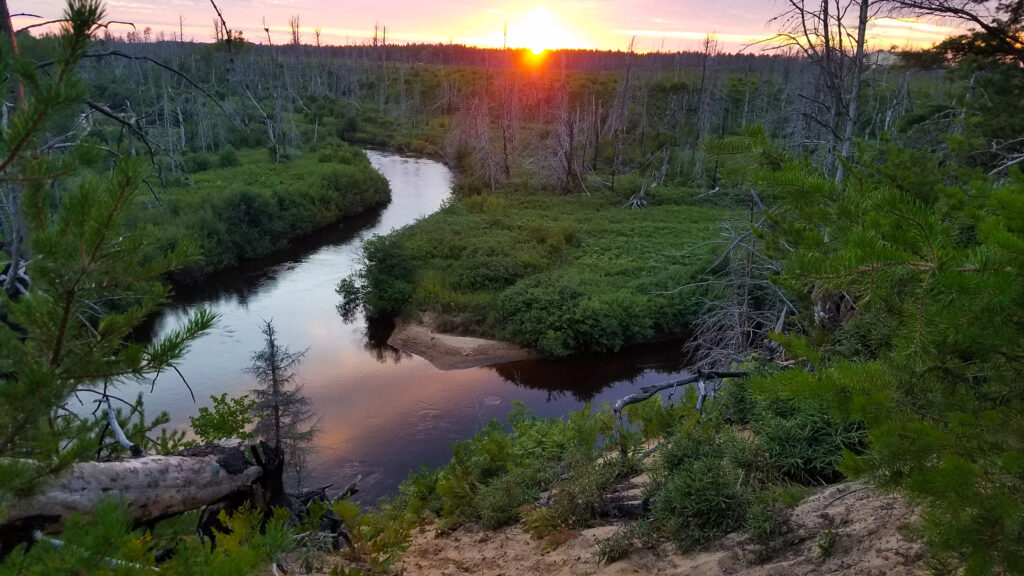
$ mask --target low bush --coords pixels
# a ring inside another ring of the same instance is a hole
[[[481,194],[465,197],[389,237],[396,244],[390,252],[367,250],[365,276],[379,278],[378,287],[366,286],[366,305],[378,314],[430,312],[441,323],[466,333],[505,339],[557,357],[580,351],[615,351],[658,335],[681,335],[698,310],[698,291],[672,291],[694,281],[708,263],[706,250],[683,251],[684,247],[703,242],[712,235],[716,223],[731,212],[728,208],[668,202],[642,210],[627,210],[614,196],[568,197],[523,191]]]
[[[645,516],[626,532],[601,543],[598,551],[603,562],[612,562],[639,547],[649,546],[655,534],[673,541],[684,551],[695,549],[733,531],[744,530],[758,543],[766,544],[784,532],[789,511],[810,491],[792,480],[814,484],[841,476],[836,467],[841,451],[857,449],[861,436],[857,425],[834,419],[821,403],[798,401],[756,379],[753,383],[734,378],[725,386],[735,391],[707,401],[703,415],[696,410],[694,393],[688,391],[674,404],[655,399],[628,407],[624,421],[618,421],[607,406],[593,412],[589,407],[562,419],[540,419],[517,404],[504,426],[493,420],[471,439],[454,443],[450,464],[436,471],[421,469],[403,482],[397,498],[383,506],[383,513],[396,522],[418,523],[427,517],[437,518],[439,527],[450,529],[471,521],[491,530],[522,519],[526,530],[549,549],[606,516],[606,496],[620,483],[646,469],[653,477],[644,494],[649,504]],[[642,462],[641,440],[662,439],[654,465]],[[739,405],[746,407],[742,428],[723,416]],[[806,459],[793,459],[801,450],[809,453]],[[796,423],[792,428],[779,422]]]
[[[588,409],[574,413],[566,420],[538,418],[517,404],[508,418],[510,430],[493,420],[471,439],[453,443],[453,456],[449,464],[437,471],[420,470],[402,482],[398,497],[387,505],[388,513],[422,518],[432,516],[438,519],[441,526],[453,528],[467,522],[478,521],[488,528],[495,528],[517,521],[523,513],[523,506],[532,504],[566,472],[585,468],[596,461],[601,452],[601,439],[613,430],[614,420],[608,411],[592,412]],[[614,464],[601,474],[615,473]],[[589,485],[581,480],[580,486]]]
[[[683,550],[693,549],[741,527],[746,514],[744,498],[739,486],[740,472],[719,459],[699,458],[685,463],[671,471],[658,492],[652,497],[652,514],[653,522],[660,532],[671,539]]]
[[[241,161],[237,149],[232,146],[227,146],[220,150],[217,155],[219,168],[233,168],[241,165]]]
[[[340,161],[322,164],[307,156],[274,164],[256,149],[239,153],[225,148],[218,157],[221,167],[213,168],[209,156],[200,154],[190,156],[206,170],[194,175],[194,186],[176,188],[165,194],[161,205],[155,206],[140,202],[132,216],[133,226],[147,230],[153,240],[150,244],[152,254],[183,241],[197,246],[200,258],[175,274],[174,279],[180,282],[193,282],[214,271],[281,249],[293,238],[308,234],[347,216],[351,216],[388,202],[389,196],[388,183],[372,167],[363,152],[356,148],[343,145],[337,149]]]
[[[185,155],[182,161],[187,171],[191,173],[203,172],[210,169],[213,164],[210,155],[202,152],[193,152]]]
[[[810,408],[790,416],[770,415],[755,426],[755,432],[762,441],[772,463],[783,476],[792,481],[808,485],[834,482],[844,477],[838,468],[846,451],[862,448],[865,437],[862,426],[852,422],[843,422],[820,408]]]

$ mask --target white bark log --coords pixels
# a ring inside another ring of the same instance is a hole
[[[127,504],[132,520],[142,523],[157,520],[199,508],[220,501],[237,492],[247,490],[263,473],[258,466],[228,463],[223,453],[205,456],[156,456],[116,462],[86,462],[76,464],[48,483],[32,496],[14,502],[0,522],[0,526],[11,525],[36,517],[45,518],[46,527],[60,527],[73,514],[83,514],[92,511],[103,497],[119,498]]]

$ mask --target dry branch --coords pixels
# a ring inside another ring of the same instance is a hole
[[[720,380],[726,378],[744,377],[750,374],[745,371],[708,371],[698,370],[696,374],[680,379],[643,387],[640,391],[621,398],[614,404],[614,411],[618,416],[627,405],[642,402],[665,390],[711,380]]]
[[[103,400],[106,404],[106,408],[108,419],[108,424],[113,433],[116,440],[122,447],[128,450],[133,458],[139,458],[148,455],[141,446],[129,440],[117,420],[116,414],[111,404],[109,397],[104,396]]]

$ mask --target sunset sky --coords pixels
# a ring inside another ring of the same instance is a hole
[[[508,24],[508,44],[515,47],[624,49],[635,35],[637,50],[695,50],[701,38],[713,32],[729,51],[739,50],[746,43],[772,35],[773,30],[767,22],[783,5],[777,0],[569,0],[560,2],[461,0],[218,0],[229,26],[242,29],[249,40],[264,40],[263,20],[271,27],[275,42],[285,42],[289,17],[299,15],[306,43],[313,43],[313,27],[322,27],[321,41],[326,44],[362,43],[371,35],[375,21],[387,27],[388,42],[453,42],[484,46],[502,46],[502,28]],[[146,27],[177,35],[180,14],[184,19],[185,40],[210,41],[214,12],[208,0],[107,0],[109,18],[134,22],[140,31]],[[955,29],[933,23],[886,20],[876,22],[871,35],[876,47],[928,45],[950,34]],[[29,12],[49,19],[60,15],[64,0],[11,0],[11,13]],[[17,18],[15,28],[34,22],[32,18]],[[128,32],[127,27],[115,28],[115,32]]]

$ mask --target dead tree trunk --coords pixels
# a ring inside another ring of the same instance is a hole
[[[835,181],[838,186],[842,185],[846,175],[845,162],[851,156],[856,124],[858,120],[858,101],[860,96],[862,75],[865,64],[864,54],[866,35],[866,28],[868,23],[870,0],[860,0],[860,8],[858,22],[858,32],[851,92],[848,107],[848,115],[839,162],[836,173]]]
[[[114,462],[83,462],[74,465],[42,486],[34,495],[12,502],[0,523],[0,551],[30,536],[33,530],[59,530],[73,514],[86,514],[94,510],[101,499],[113,496],[121,499],[127,506],[131,519],[139,524],[155,521],[209,505],[241,493],[251,493],[253,483],[264,475],[263,469],[250,463],[241,447],[203,446],[171,456],[154,456]]]

